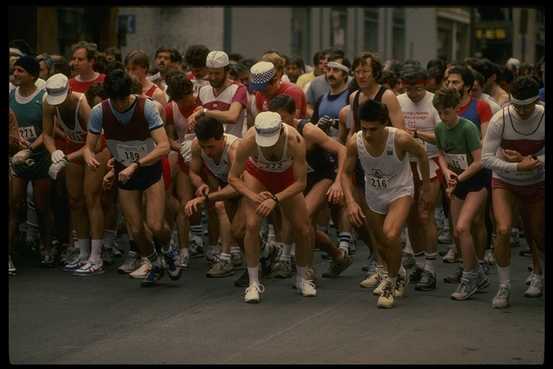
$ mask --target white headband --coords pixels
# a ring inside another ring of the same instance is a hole
[[[539,98],[538,94],[537,96],[531,97],[527,99],[523,100],[519,100],[512,96],[511,97],[511,102],[517,105],[528,105],[534,102],[539,99]]]
[[[327,67],[332,68],[340,69],[341,70],[347,73],[349,73],[349,68],[343,64],[332,61],[327,63]]]

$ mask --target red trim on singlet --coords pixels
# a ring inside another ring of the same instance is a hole
[[[143,94],[151,98],[153,97],[153,95],[157,88],[160,88],[157,85],[153,84],[153,86],[146,92]]]
[[[492,178],[491,186],[493,192],[493,189],[504,189],[510,191],[513,195],[517,197],[522,201],[521,204],[527,203],[528,204],[546,200],[545,199],[545,180],[539,183],[528,185],[523,186],[510,184],[505,182],[498,178]]]
[[[256,167],[249,158],[246,162],[245,170],[250,174],[260,181],[271,193],[275,194],[281,192],[295,182],[292,166],[283,172],[276,172],[278,173],[264,171]]]

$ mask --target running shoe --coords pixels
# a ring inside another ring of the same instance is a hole
[[[368,274],[364,280],[360,282],[360,287],[365,288],[374,288],[376,287],[382,282],[383,278],[383,271],[379,268],[377,268],[377,270],[371,274]]]
[[[394,288],[394,297],[396,297],[400,298],[406,296],[407,286],[409,282],[409,281],[406,270],[402,267],[401,266],[397,276],[396,281]]]
[[[394,304],[394,287],[390,279],[388,278],[387,278],[383,281],[380,295],[377,301],[377,306],[380,308],[392,308]]]
[[[353,263],[353,259],[348,254],[344,252],[342,257],[338,259],[330,261],[328,270],[321,276],[327,278],[336,278]]]
[[[383,293],[383,289],[386,285],[386,282],[388,278],[388,274],[386,273],[387,274],[383,274],[378,285],[373,289],[372,293],[377,296],[382,294]],[[396,286],[391,286],[394,287]]]
[[[416,260],[413,254],[409,253],[403,253],[401,260],[401,264],[402,264],[404,268],[409,269],[416,265]]]
[[[455,292],[451,294],[451,298],[458,301],[462,301],[468,299],[477,292],[478,288],[478,276],[470,274],[472,273],[463,272],[463,275],[459,284]]]
[[[178,257],[177,264],[182,268],[180,269],[187,270],[189,267],[189,260],[190,258],[188,253],[184,253],[184,249],[181,249]]]
[[[231,262],[234,270],[239,270],[243,268],[242,257],[240,252],[232,252],[231,250]]]
[[[234,268],[231,260],[225,260],[218,258],[217,260],[206,273],[206,277],[211,278],[223,278],[231,276],[234,274]]]
[[[190,238],[189,245],[190,259],[200,258],[204,256],[204,254],[203,241],[201,237],[197,236],[193,236]]]
[[[458,262],[457,253],[455,246],[451,247],[450,247],[448,251],[444,257],[442,259],[444,263],[456,263]]]
[[[169,278],[174,281],[180,278],[182,273],[182,269],[180,267],[177,263],[178,254],[178,250],[170,248],[169,251],[162,251],[163,257],[164,262],[165,260],[165,266],[168,272]]]
[[[152,265],[150,271],[146,274],[141,283],[141,286],[146,287],[152,286],[156,284],[156,282],[162,278],[164,274],[164,269],[160,266],[162,265]]]
[[[55,263],[55,257],[50,252],[46,251],[44,255],[41,256],[41,266],[47,268],[52,268],[56,266]]]
[[[302,279],[302,282],[296,285],[297,288],[299,293],[300,293],[305,297],[312,297],[316,296],[317,293],[316,288],[314,281],[306,279]]]
[[[140,260],[138,268],[132,272],[128,274],[130,278],[139,279],[144,279],[151,270],[152,268],[152,264],[148,258],[144,257],[143,256]]]
[[[534,274],[535,273],[531,272],[530,273],[526,280],[525,279],[525,284],[529,286],[533,278]]]
[[[444,283],[451,284],[456,284],[460,283],[461,278],[463,271],[463,267],[458,265],[454,272],[444,277]]]
[[[278,259],[271,267],[270,279],[271,278],[275,278],[284,279],[292,277],[293,273],[292,272],[292,268],[291,261],[289,260],[282,260]]]
[[[506,308],[510,306],[510,299],[511,289],[510,285],[500,285],[497,293],[495,297],[493,298],[492,303],[492,307],[498,309]]]
[[[436,273],[431,272],[426,270],[423,270],[420,279],[415,285],[415,290],[420,291],[428,291],[435,290],[436,288]]]
[[[121,266],[118,267],[117,271],[121,274],[128,274],[136,270],[140,266],[140,262],[139,258],[136,253],[137,252],[131,251],[129,251],[126,258]]]
[[[73,273],[74,276],[90,276],[102,274],[104,273],[103,263],[98,263],[87,262],[85,265],[75,270]]]
[[[425,270],[417,265],[416,265],[414,271],[410,273],[409,277],[409,281],[412,283],[417,283],[421,280],[423,273]]]
[[[8,266],[9,276],[15,276],[16,274],[16,269],[14,264],[10,255],[9,256],[9,264]]]
[[[260,296],[264,291],[264,286],[255,282],[252,282],[245,291],[245,295],[244,300],[247,303],[259,303],[260,301]]]
[[[483,260],[489,265],[495,265],[495,258],[493,249],[487,249]]]
[[[528,289],[525,291],[524,296],[533,298],[534,297],[541,297],[543,294],[543,277],[532,272],[530,282]]]
[[[73,272],[75,271],[86,264],[87,263],[86,260],[81,260],[81,259],[78,254],[76,257],[65,265],[63,270],[69,272]]]

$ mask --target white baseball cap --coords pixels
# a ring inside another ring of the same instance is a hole
[[[206,67],[211,68],[223,68],[229,65],[229,58],[227,54],[223,51],[212,51],[207,55],[206,62]]]
[[[257,145],[264,147],[270,147],[276,144],[279,138],[282,125],[282,121],[281,117],[278,113],[274,112],[262,112],[257,115],[255,119],[256,141]]]
[[[275,66],[270,62],[262,61],[253,65],[250,69],[250,86],[253,91],[261,91],[265,89],[269,81],[273,78],[276,73]]]
[[[58,105],[64,102],[67,96],[69,88],[68,78],[63,74],[59,73],[54,75],[47,79],[45,87],[47,94],[46,101],[51,105]]]

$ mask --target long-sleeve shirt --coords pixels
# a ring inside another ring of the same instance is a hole
[[[483,142],[482,155],[482,162],[485,167],[492,170],[494,177],[513,185],[524,186],[539,183],[545,180],[545,110],[544,106],[536,105],[535,110],[528,119],[522,120],[512,105],[508,105],[496,113],[491,120]],[[533,155],[543,162],[544,166],[530,171],[517,171],[517,162],[509,162],[505,160],[503,149],[515,150],[524,156]]]

